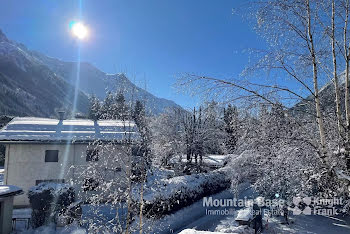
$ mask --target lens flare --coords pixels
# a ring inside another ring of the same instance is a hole
[[[73,35],[74,36],[81,40],[85,39],[88,35],[88,30],[86,26],[83,23],[79,22],[72,22],[70,25],[71,31]]]

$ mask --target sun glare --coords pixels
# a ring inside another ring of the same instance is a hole
[[[71,31],[73,35],[74,36],[81,40],[85,39],[86,38],[88,34],[88,30],[86,26],[83,23],[79,22],[74,22],[71,26]]]

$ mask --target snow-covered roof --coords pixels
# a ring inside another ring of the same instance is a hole
[[[4,186],[0,186],[0,198],[8,197],[11,196],[15,196],[23,193],[22,189],[16,186],[10,185],[2,185]]]
[[[110,141],[117,141],[132,140],[137,137],[136,127],[135,123],[131,121],[111,120],[100,120],[96,121],[84,119],[77,119],[63,120],[43,118],[27,117],[16,117],[3,128],[0,131],[0,142],[23,142],[27,141],[34,142],[89,142],[97,140]]]

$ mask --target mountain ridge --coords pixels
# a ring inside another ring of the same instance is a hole
[[[8,39],[4,33],[0,30],[0,80],[5,81],[5,76],[16,81],[11,86],[6,78],[8,85],[3,88],[13,93],[13,89],[20,85],[20,80],[16,79],[17,73],[25,73],[28,75],[23,75],[22,79],[29,78],[31,71],[40,67],[43,74],[39,75],[44,81],[46,75],[54,83],[60,83],[58,88],[62,89],[63,85],[67,89],[74,89],[77,77],[77,62],[70,62],[61,60],[57,58],[47,56],[38,51],[30,50],[24,45]],[[86,104],[88,96],[93,94],[102,100],[108,91],[115,92],[122,91],[128,100],[141,100],[145,101],[149,113],[158,114],[163,112],[168,108],[175,107],[182,108],[174,102],[164,98],[159,98],[134,84],[123,74],[108,74],[100,70],[88,62],[80,62],[79,91],[79,95],[82,103],[77,110],[86,114],[88,104]],[[0,102],[0,110],[4,113],[3,109],[12,114],[29,114],[36,113],[36,111],[29,111],[34,105],[23,105],[23,100],[21,100],[22,104],[20,102],[17,106],[22,106],[23,111],[15,111],[10,106]],[[69,109],[72,103],[65,103],[56,100],[54,104],[56,109],[64,107]],[[46,116],[54,114],[52,108],[50,110],[40,111],[40,115]],[[72,100],[70,94],[71,90],[63,94],[61,92],[60,97],[66,96],[68,100]],[[31,77],[30,86],[40,81],[37,77]],[[28,96],[35,91],[26,90]],[[8,67],[13,67],[12,72],[8,72]],[[6,102],[11,103],[11,98],[7,98]],[[12,100],[16,95],[12,94]],[[33,99],[38,101],[38,97]]]
[[[8,39],[5,34],[0,31],[0,114],[11,115],[25,116],[29,115],[43,117],[47,117],[54,116],[57,109],[71,109],[75,89],[61,78],[57,76],[48,68],[39,61],[26,52],[25,45],[17,43]],[[81,112],[86,112],[88,104],[88,97],[80,91],[78,94],[77,110]]]

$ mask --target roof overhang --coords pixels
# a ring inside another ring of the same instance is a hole
[[[11,144],[53,144],[57,145],[57,144],[61,145],[65,145],[82,144],[90,144],[96,142],[98,142],[104,144],[110,144],[129,145],[134,144],[137,142],[133,140],[129,141],[116,141],[104,140],[84,141],[71,141],[63,140],[59,141],[55,140],[54,141],[50,141],[44,140],[46,141],[30,140],[10,140],[8,141],[0,141],[0,144],[10,145]]]

